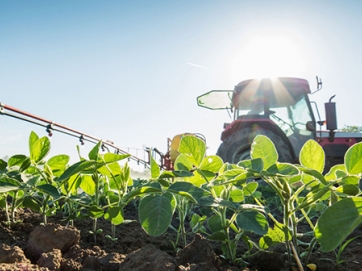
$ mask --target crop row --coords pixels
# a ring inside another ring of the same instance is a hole
[[[186,246],[186,222],[193,233],[200,233],[209,239],[219,241],[222,247],[223,256],[235,264],[244,264],[247,258],[260,251],[266,250],[281,243],[285,244],[289,265],[297,265],[300,271],[309,263],[310,255],[317,244],[322,252],[336,251],[336,263],[341,262],[341,253],[347,244],[353,240],[347,238],[362,221],[362,199],[359,185],[362,175],[362,142],[353,146],[346,152],[344,164],[333,166],[328,173],[324,173],[325,153],[318,143],[310,139],[301,149],[299,165],[278,162],[278,154],[274,145],[270,139],[260,134],[254,140],[251,147],[251,159],[234,164],[224,163],[217,155],[206,155],[206,144],[197,137],[183,136],[178,150],[180,154],[176,159],[173,171],[161,171],[156,162],[151,157],[151,178],[147,180],[132,180],[128,164],[121,166],[119,162],[129,156],[110,153],[103,154],[101,150],[102,142],[98,143],[89,153],[87,158],[82,157],[78,147],[80,161],[69,166],[69,156],[61,154],[46,160],[50,147],[50,140],[46,137],[40,138],[32,131],[29,138],[29,155],[14,155],[6,161],[0,159],[0,208],[5,208],[9,227],[15,223],[15,212],[17,208],[26,207],[43,215],[43,223],[47,223],[47,218],[61,211],[71,225],[77,219],[87,217],[93,220],[92,232],[96,243],[97,230],[97,219],[102,217],[110,222],[112,230],[111,240],[116,240],[116,226],[126,222],[123,210],[131,202],[137,200],[140,224],[147,233],[154,236],[162,235],[171,225],[172,218],[176,216],[179,221],[175,248],[181,240],[181,246]],[[266,185],[271,189],[280,207],[282,216],[276,216],[267,205],[263,189]],[[237,253],[238,242],[245,242],[248,250],[241,255]],[[310,226],[310,232],[298,232],[298,226],[301,222]],[[310,241],[301,245],[300,238],[306,235],[311,236]],[[250,238],[251,234],[260,236],[257,242]]]

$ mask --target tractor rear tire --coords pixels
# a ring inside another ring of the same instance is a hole
[[[252,127],[248,128],[242,129],[235,132],[225,139],[218,149],[217,154],[219,156],[223,159],[224,162],[228,162],[233,164],[237,164],[238,162],[246,159],[250,159],[251,144],[256,136],[260,134],[267,136],[274,144],[277,150],[279,157],[278,161],[283,162],[291,162],[293,161],[290,148],[283,139],[270,130],[262,130],[252,131]]]

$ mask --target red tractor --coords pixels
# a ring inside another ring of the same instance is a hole
[[[256,135],[261,134],[265,135],[273,141],[279,154],[279,161],[284,162],[298,163],[300,149],[307,140],[313,139],[319,142],[326,154],[326,170],[336,164],[343,163],[344,154],[350,146],[362,140],[362,133],[351,133],[335,132],[337,125],[335,103],[331,102],[332,98],[325,104],[326,116],[326,121],[321,121],[316,107],[319,119],[316,121],[309,98],[311,92],[308,81],[304,79],[283,77],[274,79],[253,79],[240,82],[233,91],[214,90],[197,97],[198,105],[209,109],[220,109],[229,110],[233,115],[233,121],[225,124],[221,137],[222,143],[216,153],[226,162],[233,163],[250,158],[250,147]],[[317,123],[320,127],[325,123],[328,131],[317,131]],[[317,91],[321,89],[322,82],[317,78],[318,87]]]

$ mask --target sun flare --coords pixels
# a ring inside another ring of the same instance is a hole
[[[300,46],[290,38],[286,36],[266,36],[254,36],[250,38],[240,50],[240,54],[238,58],[240,63],[236,64],[242,69],[243,74],[253,78],[288,76],[294,76],[303,72],[304,66],[304,62]]]

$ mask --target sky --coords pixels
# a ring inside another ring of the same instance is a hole
[[[309,97],[318,104],[320,115],[324,120],[324,104],[334,94],[337,107],[337,119],[339,128],[349,125],[362,126],[361,90],[362,82],[362,36],[360,32],[362,25],[362,1],[310,1],[213,0],[185,1],[109,1],[82,0],[76,1],[2,0],[0,4],[0,103],[8,105],[104,140],[108,140],[141,158],[145,158],[142,149],[147,146],[166,152],[167,139],[184,132],[203,134],[206,138],[208,154],[215,154],[219,145],[224,122],[231,122],[227,112],[209,110],[197,106],[196,97],[213,89],[231,90],[241,81],[248,79],[274,76],[303,78],[308,80],[313,91],[317,88],[316,76],[322,79],[323,89]],[[0,115],[0,158],[17,154],[28,154],[28,138],[32,130],[40,136],[47,136],[45,129],[7,116]],[[77,161],[76,147],[79,143],[78,139],[54,132],[51,138],[52,148],[50,156],[63,153],[67,154]],[[87,142],[80,150],[86,156],[92,144]]]

